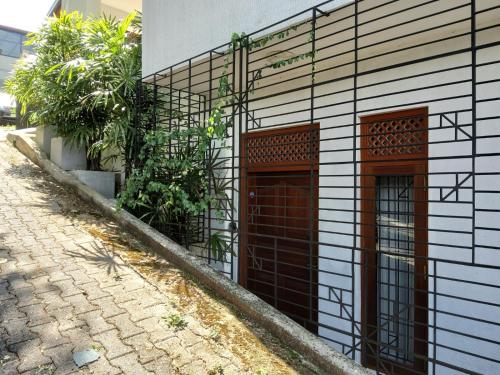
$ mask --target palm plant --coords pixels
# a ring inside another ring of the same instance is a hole
[[[140,77],[141,65],[141,38],[140,19],[134,11],[121,21],[107,17],[83,19],[82,15],[76,12],[70,13],[63,13],[57,18],[50,18],[37,33],[30,34],[27,43],[33,46],[36,56],[32,58],[21,60],[6,84],[7,91],[16,97],[21,104],[23,113],[29,108],[30,122],[44,126],[49,125],[54,127],[58,135],[63,136],[71,143],[86,148],[89,169],[100,170],[102,152],[107,149],[115,149],[121,154],[131,133],[130,126],[133,113],[134,93],[136,82]]]

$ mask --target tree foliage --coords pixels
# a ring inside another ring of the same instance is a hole
[[[6,82],[7,91],[21,103],[23,113],[28,112],[30,123],[45,126],[53,126],[58,135],[65,137],[69,142],[86,148],[90,169],[100,170],[101,152],[106,149],[122,150],[130,134],[130,125],[133,114],[135,84],[140,77],[141,65],[141,39],[140,18],[134,11],[121,21],[108,17],[84,19],[82,15],[77,12],[68,13],[62,12],[59,17],[49,18],[38,32],[30,34],[26,44],[33,45],[34,55],[21,60],[16,66],[11,77]]]

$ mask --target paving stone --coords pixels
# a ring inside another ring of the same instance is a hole
[[[145,283],[143,279],[139,278],[135,275],[131,275],[130,277],[126,277],[121,279],[120,281],[120,285],[124,288],[125,291],[130,292],[138,290],[141,290],[145,288]]]
[[[52,255],[42,255],[38,254],[37,256],[33,256],[34,260],[35,258],[36,260],[40,266],[41,267],[46,268],[57,267],[58,265],[58,263],[54,261]]]
[[[212,343],[208,343],[203,341],[201,341],[191,346],[187,349],[191,353],[197,358],[203,361],[207,364],[213,364],[214,361],[218,361],[216,362],[224,367],[229,364],[229,360],[225,358],[220,356],[214,349],[214,345]]]
[[[171,375],[180,374],[180,371],[173,365],[171,360],[167,356],[163,356],[163,357],[153,360],[143,365],[145,369],[156,374],[167,374]]]
[[[78,369],[73,360],[73,344],[65,344],[49,349],[44,349],[44,354],[50,357],[55,366],[55,371],[53,375],[68,374],[77,371]]]
[[[69,339],[61,335],[57,322],[50,322],[50,323],[39,325],[30,329],[33,332],[41,339],[41,347],[44,351],[47,349],[53,348],[61,345],[69,343]]]
[[[63,250],[72,251],[76,251],[80,250],[80,246],[73,240],[63,240],[65,241],[60,241],[59,244],[65,249]]]
[[[40,349],[40,339],[33,339],[16,344],[11,346],[12,351],[16,352],[20,360],[20,363],[17,369],[21,373],[25,371],[33,370],[45,365],[48,365],[52,363],[50,357],[43,355]]]
[[[108,296],[110,297],[105,297],[93,300],[92,303],[100,308],[102,312],[102,317],[107,318],[112,317],[126,312],[126,310],[116,304],[112,296]]]
[[[32,278],[27,281],[34,287],[35,291],[35,293],[43,293],[57,290],[57,286],[50,282],[50,276],[48,275],[42,275],[35,278]]]
[[[197,357],[192,355],[192,354],[185,349],[184,350],[180,350],[178,351],[178,355],[173,358],[172,359],[172,364],[176,367],[180,369],[185,366],[191,363],[197,359]],[[182,369],[181,372],[183,372]],[[185,372],[188,373],[190,372]]]
[[[24,278],[23,275],[16,273],[12,273],[14,274],[8,274],[6,278],[9,283],[9,289],[14,290],[25,288],[32,288],[32,284],[28,283]],[[17,271],[21,265],[16,264],[13,262],[9,262]]]
[[[84,294],[89,301],[92,301],[103,297],[107,297],[111,296],[110,292],[102,290],[97,282],[90,282],[92,283],[88,283],[80,285],[78,286],[84,290]]]
[[[74,308],[74,313],[78,315],[79,314],[85,313],[91,311],[98,310],[99,308],[100,307],[88,301],[86,297],[83,293],[82,293],[71,296],[65,297],[62,299],[70,303]]]
[[[78,373],[79,375],[84,374],[93,374],[97,375],[99,374],[114,375],[123,374],[122,370],[118,367],[113,366],[105,357],[101,356],[98,361],[92,363],[87,366],[87,369],[83,368]],[[165,375],[168,373],[164,373]]]
[[[16,247],[22,251],[24,252],[17,251],[11,252],[11,254],[16,260],[18,266],[26,266],[32,264],[36,264],[36,260],[34,260],[31,256],[29,252],[27,252],[25,246],[19,245],[20,241],[20,240],[17,236],[16,240],[18,245]]]
[[[65,297],[73,296],[74,295],[80,294],[84,291],[83,290],[75,286],[74,283],[73,279],[68,279],[64,280],[60,280],[56,282],[51,283],[56,286],[61,292],[60,296],[64,298]]]
[[[122,370],[124,374],[137,375],[145,375],[152,374],[148,371],[138,362],[136,354],[132,353],[110,361],[113,365],[118,367]]]
[[[58,281],[67,280],[71,280],[71,277],[64,272],[59,268],[55,268],[57,269],[51,269],[49,273],[49,281],[50,283],[54,283]]]
[[[21,311],[17,306],[17,300],[16,298],[12,298],[4,301],[0,304],[0,316],[2,320],[2,321],[7,322],[5,321],[16,320],[21,319],[26,317],[26,314]]]
[[[181,340],[182,345],[186,348],[187,348],[203,341],[203,337],[199,337],[201,336],[194,334],[188,327],[176,332],[176,336]]]
[[[51,311],[63,309],[70,306],[71,303],[62,299],[59,291],[48,291],[50,292],[41,293],[36,296],[40,298],[45,309],[49,314]]]
[[[6,341],[7,345],[10,345],[25,341],[36,338],[36,334],[30,331],[27,325],[28,319],[24,318],[22,319],[4,320],[0,322],[7,331],[7,336]]]
[[[188,374],[207,374],[207,367],[203,361],[199,360],[194,360],[196,361],[191,361],[184,365],[184,366],[180,367],[180,372]],[[211,367],[208,368],[209,370]]]
[[[110,330],[97,335],[91,336],[97,341],[105,348],[106,352],[106,357],[111,360],[118,357],[129,353],[133,351],[132,347],[125,345],[119,336],[117,330]]]
[[[129,292],[124,291],[124,290],[120,285],[117,285],[110,287],[105,290],[108,293],[113,296],[115,302],[119,305],[123,304],[122,303],[131,301],[135,300],[134,294]]]
[[[104,264],[101,265],[101,272],[95,273],[91,276],[96,280],[97,280],[101,288],[106,289],[118,286],[124,289],[119,279],[113,277],[115,273],[115,267],[112,261],[110,261],[109,268]],[[111,275],[111,271],[114,273]]]
[[[80,319],[75,315],[73,311],[73,307],[69,306],[60,309],[52,310],[50,314],[56,319],[59,325],[59,328],[61,332],[68,330],[74,329],[85,325],[85,322]]]
[[[169,338],[175,336],[174,331],[169,329],[164,322],[161,322],[160,318],[155,317],[151,317],[140,321],[137,321],[137,325],[145,330],[149,335],[151,342],[155,343],[159,342],[164,341]]]
[[[166,352],[168,356],[170,359],[174,359],[178,357],[186,351],[187,350],[182,347],[180,339],[174,336],[162,341],[155,344],[156,347]]]
[[[95,281],[94,279],[88,276],[84,270],[82,268],[67,272],[68,275],[72,277],[75,282],[75,285],[77,285],[82,288],[82,284],[90,283]]]
[[[55,369],[55,374],[206,374],[209,369],[219,364],[223,366],[225,374],[237,374],[254,373],[256,369],[249,369],[238,353],[232,353],[226,343],[216,343],[209,338],[209,332],[200,316],[188,306],[182,311],[170,304],[180,300],[169,284],[164,287],[155,279],[164,269],[156,268],[146,275],[141,274],[121,257],[124,247],[110,245],[88,228],[111,230],[113,236],[130,238],[130,234],[123,232],[115,223],[96,214],[96,209],[81,200],[72,192],[62,188],[37,167],[29,162],[10,146],[0,140],[0,155],[9,155],[0,159],[0,258],[9,260],[0,265],[0,353],[11,353],[13,359],[0,368],[0,374],[26,374],[41,375],[41,370]],[[102,354],[98,361],[78,369],[73,361],[73,352],[91,348]],[[175,282],[185,282],[183,274],[165,260],[147,255],[147,248],[134,240],[134,248],[146,249],[144,265],[155,261],[170,272],[179,272]],[[181,314],[189,324],[182,331],[169,328],[161,318],[172,313]],[[280,372],[297,374],[293,368],[280,367]],[[22,174],[11,174],[6,171],[14,165]],[[273,356],[273,362],[281,360],[267,351],[260,356]],[[231,315],[229,321],[238,319]]]
[[[79,315],[80,318],[85,321],[87,326],[89,327],[89,331],[90,335],[96,335],[115,328],[111,321],[109,322],[102,317],[102,313],[99,309],[94,311],[89,312]]]
[[[62,332],[62,335],[69,340],[73,346],[73,352],[80,351],[90,348],[97,345],[98,347],[98,343],[89,335],[88,328],[89,327],[84,326],[75,328]]]
[[[125,343],[133,348],[135,352],[138,356],[139,361],[143,364],[148,363],[153,360],[157,360],[162,358],[166,356],[165,352],[155,347],[153,343],[149,341],[148,333],[143,333],[128,338],[124,340]]]
[[[15,375],[19,374],[17,367],[20,365],[20,361],[19,361],[16,356],[15,358],[11,359],[0,367],[0,374],[5,375]]]
[[[112,316],[107,320],[110,322],[118,329],[120,337],[124,339],[144,332],[144,329],[138,326],[131,321],[128,313]]]
[[[28,320],[28,327],[32,327],[45,324],[50,322],[54,319],[49,316],[41,304],[35,304],[37,305],[32,305],[19,308],[19,310],[25,313]]]
[[[148,308],[152,306],[163,304],[165,303],[166,298],[158,298],[157,294],[154,288],[149,288],[145,287],[138,290],[125,292],[132,300],[139,301],[139,306],[142,308]]]
[[[14,295],[9,293],[8,287],[8,283],[6,282],[1,282],[0,285],[0,302],[8,299],[12,299],[15,298]]]
[[[147,317],[152,316],[150,317],[155,317],[160,318],[172,313],[172,309],[167,306],[166,304],[162,303],[147,307],[145,307],[141,301],[134,301],[127,303],[132,306],[135,306],[134,310],[138,310],[136,316],[139,317],[142,313],[142,316]]]

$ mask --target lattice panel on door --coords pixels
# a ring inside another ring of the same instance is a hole
[[[268,135],[261,136],[257,133],[248,135],[246,148],[247,152],[246,158],[248,168],[256,167],[296,165],[313,163],[317,164],[319,157],[319,129],[315,128],[309,129],[302,128],[282,134]]]
[[[363,125],[367,127],[365,130],[366,138],[366,151],[369,157],[376,159],[394,158],[400,156],[421,155],[425,155],[426,151],[427,137],[426,132],[427,128],[426,123],[426,118],[423,116],[416,116],[412,117],[406,117],[369,122]]]

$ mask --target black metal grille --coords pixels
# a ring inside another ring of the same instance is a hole
[[[378,300],[377,313],[379,330],[377,339],[381,345],[380,356],[404,363],[413,363],[413,354],[415,350],[412,340],[414,336],[414,316],[413,305],[415,284],[414,280],[414,233],[413,180],[412,176],[384,176],[377,178],[376,188],[377,192],[376,218],[377,232],[376,246],[377,254],[377,292]]]
[[[218,96],[219,78],[228,60],[227,76],[233,101],[225,108],[228,149],[215,140],[210,151],[219,150],[218,178],[228,184],[223,217],[216,218],[212,206],[200,217],[192,218],[197,235],[193,238],[171,233],[177,222],[152,223],[231,278],[240,282],[346,355],[383,373],[500,373],[500,167],[500,4],[495,0],[388,1],[361,0],[339,5],[332,0],[244,37],[233,54],[229,43],[144,78],[138,89],[136,125],[137,137],[128,167],[140,168],[142,161],[137,159],[144,135],[153,128],[170,132],[181,127],[205,126]],[[200,245],[215,232],[227,237],[228,250],[224,259],[215,259],[210,249]],[[182,149],[172,142],[163,148],[166,158]],[[426,109],[418,115],[400,115],[407,109]],[[307,137],[294,133],[293,127],[310,130]],[[393,112],[380,120],[363,118]]]

